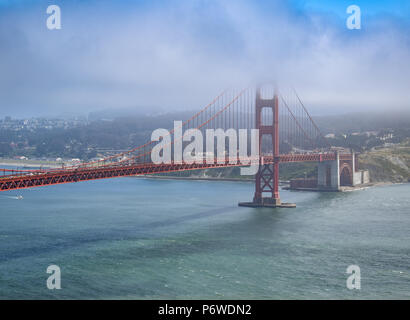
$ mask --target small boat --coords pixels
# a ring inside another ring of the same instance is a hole
[[[24,197],[20,195],[18,196],[17,197],[18,200],[22,200],[23,198]]]

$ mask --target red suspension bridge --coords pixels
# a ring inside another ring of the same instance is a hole
[[[285,95],[268,88],[249,88],[238,91],[232,90],[223,92],[204,108],[189,119],[181,123],[180,127],[169,131],[171,149],[176,143],[187,144],[185,140],[178,142],[176,131],[187,132],[188,129],[196,129],[205,132],[210,129],[236,130],[245,129],[247,133],[254,129],[259,129],[258,159],[251,159],[260,165],[255,177],[255,194],[252,202],[239,204],[252,207],[265,206],[272,207],[295,206],[281,203],[279,192],[279,167],[280,163],[299,162],[319,162],[319,171],[317,184],[323,188],[338,189],[341,181],[353,185],[355,168],[355,159],[353,154],[347,153],[340,154],[332,150],[326,139],[322,135],[295,91]],[[213,168],[243,166],[243,161],[237,152],[234,156],[226,152],[223,157],[212,156],[215,161],[209,161],[209,154],[194,162],[172,157],[169,163],[156,164],[151,158],[152,151],[158,141],[150,141],[131,150],[107,157],[98,161],[78,164],[58,169],[22,170],[0,169],[0,191],[12,190],[101,179]]]

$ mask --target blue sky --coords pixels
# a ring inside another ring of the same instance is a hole
[[[354,4],[358,5],[368,14],[388,13],[403,16],[409,17],[410,13],[410,4],[408,0],[289,0],[289,4],[294,7],[303,10],[316,10],[336,13],[342,16],[345,12],[348,5]],[[0,0],[0,6],[9,7],[28,4],[31,5],[40,2],[39,0]],[[110,2],[120,6],[122,2],[128,5],[136,5],[157,3],[165,3],[170,1],[146,0],[119,0]],[[51,0],[47,1],[43,1],[44,3],[55,4],[63,3],[67,1],[57,0],[54,1]],[[90,1],[85,0],[81,1],[75,1],[78,3],[95,2],[95,0]],[[267,0],[263,0],[259,2],[268,4],[273,1]],[[102,0],[109,4],[110,1]]]
[[[410,18],[410,2],[407,0],[292,0],[292,4],[296,7],[302,10],[315,10],[325,12],[332,12],[343,17],[348,6],[353,4],[359,6],[363,12],[364,15],[389,14]]]
[[[167,0],[134,1],[94,0],[0,0],[0,116],[48,115],[66,112],[85,112],[108,108],[137,108],[141,106],[152,106],[162,110],[181,109],[195,109],[205,104],[224,88],[264,81],[277,81],[281,86],[295,86],[315,114],[380,110],[387,108],[409,109],[410,57],[410,1],[404,0],[336,0],[271,0]],[[51,4],[59,4],[62,11],[62,29],[50,31],[46,27],[46,7]],[[352,4],[359,5],[362,13],[362,30],[348,30],[346,26],[346,8]]]

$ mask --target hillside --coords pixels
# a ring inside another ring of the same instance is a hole
[[[359,168],[369,170],[370,176],[372,182],[392,182],[396,183],[401,182],[410,182],[410,138],[399,144],[387,147],[380,148],[376,148],[359,156]]]

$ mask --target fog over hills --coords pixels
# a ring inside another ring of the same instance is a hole
[[[328,116],[317,116],[313,118],[323,133],[337,133],[335,134],[349,133],[378,130],[387,129],[410,129],[410,111],[401,111],[396,110],[392,111],[388,111],[369,113],[371,112],[363,112],[351,113]]]

